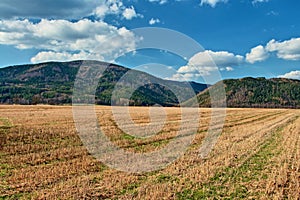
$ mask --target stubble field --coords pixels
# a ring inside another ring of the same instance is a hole
[[[78,135],[74,124],[71,106],[0,106],[0,199],[224,199],[238,199],[242,198],[255,199],[300,199],[300,110],[270,109],[228,109],[223,131],[214,149],[207,159],[200,159],[198,151],[209,126],[211,109],[201,109],[199,128],[194,140],[183,156],[165,168],[158,171],[136,174],[118,171],[110,168],[91,156],[83,145]],[[180,108],[166,108],[167,120],[162,130],[157,135],[144,139],[135,138],[122,132],[115,124],[110,107],[98,106],[96,112],[102,129],[114,144],[128,151],[139,153],[153,151],[162,148],[175,136],[180,120]],[[149,109],[142,107],[131,108],[132,119],[138,124],[149,124]]]

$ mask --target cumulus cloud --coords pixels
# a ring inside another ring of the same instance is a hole
[[[290,60],[295,61],[300,60],[300,38],[291,38],[293,39],[282,41],[277,41],[273,39],[267,43],[265,47],[261,45],[251,49],[250,53],[246,53],[246,61],[252,64],[256,62],[264,61],[265,60],[269,57],[271,52],[275,53],[278,58],[286,60]]]
[[[37,63],[51,61],[63,61],[82,60],[104,60],[104,58],[103,56],[97,53],[89,53],[82,51],[78,53],[60,52],[47,51],[43,51],[41,52],[40,52],[35,56],[31,58],[31,62],[33,63]]]
[[[122,0],[104,0],[106,1],[102,1],[101,4],[96,7],[93,12],[96,16],[102,19],[106,16],[109,15],[119,15],[128,20],[130,20],[136,17],[142,17],[142,15],[137,13],[134,7],[134,6],[127,7],[123,4]]]
[[[75,22],[71,22],[66,20],[48,20],[44,19],[37,23],[34,23],[28,20],[0,20],[0,44],[7,45],[11,45],[19,49],[43,49],[44,51],[35,56],[32,60],[33,62],[42,61],[42,58],[50,58],[55,56],[68,59],[72,58],[89,59],[95,58],[96,59],[102,58],[107,61],[111,61],[116,57],[127,51],[134,50],[136,43],[138,40],[132,32],[123,27],[122,28],[118,28],[101,21],[91,21],[86,19]]]
[[[226,67],[239,65],[244,62],[244,57],[239,55],[235,55],[232,53],[225,51],[221,51],[215,52],[210,50],[206,50],[206,51],[198,53],[191,58],[188,63],[188,66],[201,67],[217,67],[215,66],[222,67]]]
[[[300,80],[300,71],[296,70],[297,71],[292,71],[287,73],[283,75],[278,76],[281,78],[283,78],[296,79]]]
[[[103,18],[107,15],[110,14],[120,14],[126,9],[124,5],[123,6],[123,2],[119,0],[109,1],[105,0],[107,1],[102,1],[100,5],[94,10],[94,15],[95,13],[98,17]]]
[[[178,69],[177,72],[171,79],[176,79],[178,80],[183,79],[190,80],[198,78],[204,76],[208,76],[215,72],[219,70],[234,71],[233,66],[237,66],[243,63],[244,61],[244,57],[239,55],[235,55],[232,53],[224,51],[215,52],[210,50],[206,50],[206,51],[198,53],[191,58],[186,66],[183,66]]]
[[[138,16],[133,6],[129,7],[131,8],[126,8],[123,12],[123,14],[122,14],[125,19],[130,20],[133,18]]]
[[[269,54],[267,50],[261,45],[260,45],[256,47],[251,49],[250,53],[247,53],[246,56],[246,61],[252,64],[256,62],[260,62],[266,60],[269,56]]]
[[[292,39],[281,42],[279,42],[273,39],[266,45],[266,49],[270,52],[275,52],[277,53],[277,57],[282,59],[289,60],[300,60],[300,38],[292,38]]]
[[[159,23],[160,23],[160,20],[158,19],[151,18],[151,20],[149,20],[149,24],[152,25]]]
[[[227,3],[228,0],[201,0],[201,1],[200,5],[203,6],[205,4],[209,5],[214,8],[216,5],[216,4],[221,3]]]

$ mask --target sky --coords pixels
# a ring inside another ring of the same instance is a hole
[[[249,77],[264,77],[269,78],[280,77],[300,79],[300,16],[299,12],[300,0],[130,0],[0,0],[0,67],[23,64],[51,61],[64,61],[90,59],[116,63],[126,67],[139,69],[163,78],[174,80],[184,80],[204,82],[206,77],[218,72],[223,79]],[[137,34],[135,30],[143,28],[145,34],[149,26],[158,31],[156,38],[161,48],[140,48],[143,41],[146,37]],[[182,51],[191,47],[190,40],[195,42],[202,48],[192,51],[194,55],[184,56],[163,47],[171,45]],[[161,29],[165,32],[178,34],[191,40],[159,37]]]

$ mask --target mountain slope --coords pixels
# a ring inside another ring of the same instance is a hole
[[[281,78],[274,78],[270,79],[260,78],[256,78],[246,77],[248,78],[236,79],[231,79],[223,81],[225,87],[226,95],[226,99],[227,107],[251,107],[286,108],[300,108],[300,80],[296,80]],[[210,101],[209,90],[213,91],[220,83],[217,83],[204,91],[198,94],[197,96],[200,106],[208,107],[211,106]]]
[[[74,61],[70,62],[50,62],[38,64],[13,66],[0,69],[0,103],[13,104],[36,104],[40,103],[49,104],[68,104],[72,102],[72,96],[75,79],[80,66],[84,61]],[[184,94],[188,91],[189,87],[193,88],[196,94],[208,87],[204,84],[192,82],[190,86],[188,83],[164,80],[155,77],[146,73],[111,64],[112,65],[102,62],[92,61],[93,63],[104,67],[108,66],[99,80],[98,86],[96,90],[96,104],[111,104],[111,96],[116,84],[124,74],[130,71],[136,74],[135,80],[139,80],[141,85],[133,94],[129,102],[132,105],[150,105],[159,104],[165,106],[173,106],[178,104],[178,100],[170,88]],[[125,86],[121,89],[125,91],[131,86]],[[192,96],[186,95],[185,94],[186,100]],[[120,105],[122,102],[118,102]]]

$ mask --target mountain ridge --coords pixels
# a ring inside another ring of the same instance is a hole
[[[198,102],[201,107],[211,107],[211,102],[209,93],[212,92],[218,88],[218,84],[223,84],[225,88],[226,100],[226,107],[233,107],[261,108],[300,108],[300,80],[295,79],[279,78],[273,78],[267,79],[263,77],[254,78],[252,77],[243,77],[245,78],[233,79],[227,79],[217,83],[201,92],[197,96]],[[194,105],[190,105],[189,101],[184,103],[189,106],[196,106]]]
[[[0,103],[5,104],[72,104],[72,93],[76,76],[80,66],[84,63],[93,63],[107,68],[99,80],[98,86],[96,90],[96,104],[110,105],[112,93],[116,84],[124,74],[130,71],[134,73],[138,77],[144,77],[139,80],[141,85],[143,85],[142,80],[150,83],[140,87],[139,89],[132,94],[132,98],[129,101],[130,105],[139,105],[143,106],[150,105],[159,104],[163,106],[177,106],[179,102],[177,98],[168,87],[170,87],[184,95],[191,87],[196,94],[207,88],[207,85],[194,82],[191,85],[184,82],[165,80],[159,78],[141,71],[133,70],[119,65],[96,61],[87,61],[77,60],[79,61],[61,62],[48,62],[35,64],[19,65],[5,67],[0,69]],[[151,84],[151,81],[157,82],[161,84]],[[192,96],[186,96],[186,100]],[[129,88],[124,87],[124,91]]]
[[[236,79],[229,79],[223,80],[211,86],[195,82],[181,82],[161,79],[145,72],[134,70],[119,65],[96,61],[92,61],[99,65],[102,65],[107,68],[100,79],[96,90],[95,103],[102,105],[111,105],[112,101],[112,93],[117,83],[124,75],[130,71],[134,73],[133,80],[137,83],[144,86],[139,87],[132,95],[130,99],[126,99],[130,105],[141,106],[146,106],[158,104],[164,106],[179,106],[180,101],[183,106],[190,106],[211,107],[210,93],[221,84],[225,85],[226,101],[227,107],[292,108],[300,108],[300,80],[281,78],[273,78],[267,79],[263,77],[254,78],[252,77],[247,77]],[[75,79],[80,66],[87,61],[79,60],[78,61],[62,62],[48,62],[36,64],[18,65],[5,67],[0,69],[0,103],[5,104],[49,104],[54,105],[67,104],[71,104],[74,84]],[[194,96],[196,93],[199,105],[190,105],[189,96],[193,98],[192,94],[185,95],[191,90],[189,89],[194,89]],[[119,105],[123,105],[125,100],[121,98],[112,103]],[[173,91],[177,91],[185,97],[179,100]],[[123,94],[131,88],[127,84],[120,93]]]

